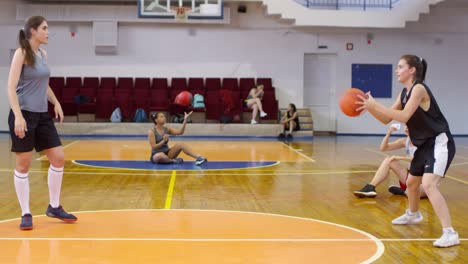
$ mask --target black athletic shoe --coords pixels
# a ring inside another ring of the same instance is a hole
[[[288,134],[287,137],[288,139],[292,139],[293,138],[292,134]]]
[[[205,157],[201,156],[197,158],[195,164],[195,165],[199,166],[208,161],[207,160]]]
[[[26,214],[22,216],[21,219],[20,229],[23,230],[31,230],[33,229],[32,216],[31,214]]]
[[[285,134],[284,133],[280,133],[278,136],[279,139],[281,139],[285,138]]]
[[[181,158],[177,158],[173,159],[173,164],[181,164],[185,161]]]
[[[375,190],[375,186],[374,186],[370,184],[366,184],[362,189],[358,191],[354,191],[354,195],[357,197],[362,198],[366,197],[371,198],[376,197],[377,194]]]
[[[389,192],[395,195],[399,195],[406,196],[405,190],[404,190],[398,186],[394,185],[393,185],[388,188],[388,190]]]
[[[57,218],[65,222],[75,222],[78,220],[77,217],[72,214],[67,213],[62,207],[61,204],[58,208],[54,208],[49,204],[48,208],[47,209],[46,214],[48,217]]]

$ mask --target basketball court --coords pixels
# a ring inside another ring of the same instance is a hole
[[[442,187],[449,201],[454,223],[459,229],[462,241],[460,246],[448,249],[431,249],[431,255],[424,251],[439,234],[438,222],[429,202],[425,199],[420,204],[425,220],[418,226],[393,226],[390,221],[406,208],[406,198],[391,195],[384,187],[397,181],[393,178],[379,189],[377,199],[357,199],[351,192],[359,188],[373,176],[382,157],[375,150],[380,138],[319,137],[310,142],[283,142],[267,140],[228,140],[218,141],[183,139],[173,141],[190,145],[210,160],[200,168],[190,163],[190,158],[183,156],[189,165],[153,165],[147,160],[148,148],[145,139],[65,139],[66,170],[62,191],[62,204],[73,210],[80,220],[74,224],[67,224],[44,216],[43,211],[48,202],[47,183],[48,162],[43,156],[37,155],[31,170],[31,202],[34,218],[34,230],[27,232],[18,230],[20,214],[10,177],[13,158],[2,160],[1,183],[5,191],[2,195],[1,215],[5,216],[0,223],[0,245],[4,250],[0,262],[4,263],[55,262],[83,263],[87,261],[113,263],[141,262],[208,263],[252,263],[303,263],[307,259],[319,259],[324,262],[343,263],[383,263],[403,261],[402,257],[412,253],[418,260],[432,261],[435,257],[450,260],[462,260],[466,257],[464,242],[466,205],[460,197],[468,184],[466,170],[468,155],[468,142],[461,139],[459,152]],[[6,148],[10,141],[4,136],[0,143]],[[242,167],[230,168],[232,161]],[[111,161],[119,162],[112,166]]]
[[[382,131],[374,128],[368,115],[351,119],[340,113],[337,94],[353,83],[367,83],[377,87],[383,77],[389,80],[383,101],[396,96],[393,69],[387,56],[396,47],[385,43],[394,37],[390,28],[401,28],[408,23],[409,32],[419,32],[414,18],[410,17],[399,25],[388,25],[385,12],[394,10],[399,1],[391,0],[383,7],[380,2],[344,1],[344,7],[353,12],[342,21],[326,25],[320,24],[328,15],[309,16],[303,8],[317,1],[317,10],[330,10],[330,1],[275,0],[251,1],[203,0],[177,0],[99,1],[95,6],[83,0],[69,5],[41,0],[8,5],[16,8],[16,22],[41,13],[50,18],[51,44],[48,49],[56,78],[63,87],[63,98],[73,80],[81,86],[80,100],[96,81],[95,102],[76,103],[76,93],[63,106],[75,113],[66,115],[67,126],[59,128],[65,153],[65,166],[60,201],[66,210],[78,217],[77,223],[65,223],[43,215],[49,203],[48,180],[49,161],[43,153],[35,153],[29,172],[30,204],[34,227],[31,231],[20,231],[21,213],[14,185],[15,154],[10,152],[11,140],[6,130],[0,134],[0,187],[0,263],[276,263],[468,263],[468,207],[466,191],[468,186],[468,138],[462,132],[455,138],[457,153],[440,188],[448,204],[454,226],[460,237],[460,245],[448,248],[436,248],[431,245],[441,234],[440,222],[428,199],[421,200],[419,208],[425,219],[418,225],[392,225],[391,221],[406,211],[408,204],[406,196],[393,195],[386,189],[399,182],[393,173],[377,189],[377,198],[356,198],[352,193],[371,181],[385,155],[404,155],[403,150],[386,153],[379,151]],[[110,112],[98,117],[102,106],[125,109],[125,104],[143,102],[151,112],[170,113],[169,107],[162,110],[154,102],[163,97],[169,103],[176,103],[178,94],[186,93],[184,110],[192,103],[192,94],[188,92],[191,80],[200,85],[194,90],[205,92],[206,111],[194,113],[195,124],[187,124],[185,136],[170,137],[169,145],[185,144],[209,161],[198,167],[190,156],[181,153],[184,163],[163,165],[150,162],[150,147],[146,134],[153,124],[133,122],[128,116],[114,123],[109,122]],[[221,100],[220,96],[209,97],[214,90],[228,87],[227,82],[237,93],[234,101],[244,103],[254,85],[269,84],[269,107],[274,110],[256,124],[247,106],[234,124],[219,124],[222,115],[209,119],[209,99]],[[300,105],[302,130],[289,139],[279,140],[276,136],[282,127],[278,122],[290,102]],[[340,31],[346,22],[368,8],[377,8],[379,13],[373,15],[376,25],[356,26],[359,30]],[[445,45],[442,37],[430,35],[426,26],[417,40],[429,46]],[[464,121],[451,116],[451,126],[463,132]],[[137,92],[137,78],[146,83],[147,93]],[[431,25],[430,18],[422,17],[424,25]],[[74,61],[68,59],[68,52],[77,54]],[[278,79],[274,88],[269,74]],[[385,50],[374,49],[373,45],[386,46]],[[374,33],[372,26],[386,28]],[[314,128],[327,133],[316,136]],[[6,69],[0,69],[0,77],[6,76]],[[446,91],[435,90],[441,98]],[[306,24],[318,19],[316,26]],[[342,104],[352,105],[352,98]],[[430,62],[443,61],[439,56]],[[297,10],[297,18],[290,14]]]

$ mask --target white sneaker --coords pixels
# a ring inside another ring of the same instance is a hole
[[[458,232],[444,232],[442,236],[433,243],[434,246],[437,247],[444,247],[442,248],[454,246],[460,244]]]
[[[260,115],[260,117],[266,117],[267,115],[267,113],[263,112],[261,112]]]
[[[251,120],[251,124],[257,124],[258,122],[254,120]]]
[[[412,214],[408,208],[405,213],[401,216],[397,218],[392,221],[392,224],[399,225],[415,224],[420,223],[423,219],[423,217],[419,211]]]

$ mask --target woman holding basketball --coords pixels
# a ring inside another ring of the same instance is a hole
[[[369,92],[367,98],[359,96],[362,101],[356,103],[362,105],[358,110],[366,109],[377,119],[385,124],[394,120],[407,124],[411,141],[417,148],[410,166],[410,174],[407,180],[407,191],[409,207],[403,215],[393,220],[392,223],[402,225],[419,223],[424,219],[419,211],[419,185],[422,185],[443,227],[443,235],[432,244],[437,247],[448,247],[460,244],[458,233],[453,229],[449,210],[445,200],[439,189],[439,185],[455,155],[455,144],[447,122],[440,109],[429,87],[424,82],[428,63],[423,59],[414,55],[405,55],[400,58],[396,71],[399,82],[405,86],[396,101],[391,108],[386,107],[374,100]]]
[[[260,111],[260,117],[264,117],[267,116],[267,112],[266,114],[263,110],[261,99],[262,100],[264,93],[264,85],[260,85],[256,87],[258,88],[252,88],[249,92],[248,96],[244,101],[244,105],[249,108],[252,109],[252,115],[251,124],[257,124],[257,123],[256,119],[258,114],[258,111]]]
[[[173,163],[178,164],[183,163],[183,159],[176,157],[182,152],[196,159],[195,165],[200,165],[208,161],[207,159],[200,155],[193,152],[189,147],[184,144],[177,143],[171,148],[168,147],[169,135],[182,135],[185,131],[187,119],[192,113],[184,113],[184,120],[181,129],[176,129],[165,126],[166,122],[166,116],[160,112],[150,115],[154,123],[154,127],[148,131],[148,137],[149,143],[152,149],[150,159],[151,163],[162,164],[168,164]]]
[[[32,217],[29,206],[29,171],[34,149],[38,152],[43,151],[47,155],[50,165],[48,172],[48,182],[50,203],[46,211],[47,216],[60,219],[65,222],[76,222],[77,218],[63,209],[59,202],[64,166],[64,152],[54,123],[48,112],[48,101],[54,105],[55,117],[62,122],[63,118],[63,112],[61,106],[49,85],[50,71],[47,62],[47,53],[39,46],[48,43],[48,25],[46,19],[37,15],[28,19],[24,27],[19,31],[19,41],[20,47],[16,51],[13,58],[8,79],[8,98],[11,109],[8,117],[10,135],[12,142],[11,151],[16,153],[16,164],[14,174],[14,182],[17,195],[22,211],[20,230],[31,230],[33,226]]]

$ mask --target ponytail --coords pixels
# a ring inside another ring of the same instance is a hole
[[[428,65],[426,60],[424,58],[420,58],[421,69],[416,76],[417,81],[422,82],[426,81],[425,80],[427,69]]]
[[[35,55],[33,51],[29,42],[29,40],[31,37],[31,30],[34,29],[34,30],[38,30],[39,26],[46,20],[44,17],[40,16],[31,16],[26,22],[24,26],[19,32],[18,40],[20,47],[22,51],[25,56],[25,63],[30,66],[34,66],[36,61]]]
[[[19,34],[18,41],[19,39],[19,44],[25,56],[25,62],[27,65],[34,66],[35,64],[35,58],[34,53],[30,45],[25,29],[20,29]]]

